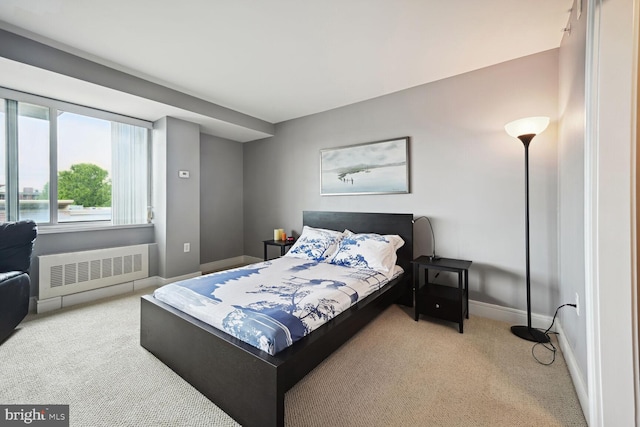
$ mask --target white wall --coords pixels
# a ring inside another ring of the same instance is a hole
[[[558,53],[556,49],[326,112],[277,124],[275,137],[244,144],[244,244],[247,255],[262,256],[261,241],[270,237],[274,228],[300,232],[303,210],[402,212],[431,216],[435,230],[438,253],[443,256],[473,260],[470,277],[471,299],[526,310],[524,276],[524,151],[522,143],[504,133],[503,125],[514,119],[534,115],[548,115],[553,119],[548,130],[534,139],[530,148],[530,182],[532,302],[534,312],[551,316],[558,303],[559,295],[557,275],[557,178],[556,122],[558,103]],[[319,150],[403,136],[410,136],[411,193],[405,195],[319,196]]]
[[[574,8],[570,21],[571,33],[566,33],[561,44],[559,58],[559,105],[558,154],[559,175],[558,179],[559,213],[559,253],[560,301],[574,303],[578,293],[580,304],[580,315],[572,308],[563,308],[559,314],[562,326],[579,368],[583,385],[587,383],[587,359],[585,271],[584,211],[585,207],[584,196],[585,181],[584,177],[585,135],[585,65],[586,43],[586,7],[579,20]]]

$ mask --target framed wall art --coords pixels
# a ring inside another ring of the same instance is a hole
[[[409,162],[408,155],[409,137],[403,137],[394,139],[359,144],[335,148],[323,149],[320,153],[320,195],[351,195],[409,193]]]

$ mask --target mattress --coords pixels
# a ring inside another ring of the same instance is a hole
[[[197,277],[163,286],[154,292],[154,297],[163,302],[272,355],[287,347],[377,290],[402,273],[402,268],[397,266],[389,277],[374,270],[354,268],[290,257],[282,257],[268,261]]]

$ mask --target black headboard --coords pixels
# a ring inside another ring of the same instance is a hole
[[[413,260],[413,214],[389,213],[369,213],[347,212],[303,211],[303,224],[311,227],[328,229],[342,231],[346,228],[355,233],[397,234],[406,242],[397,252],[398,258],[398,263],[405,271],[409,276],[412,271],[411,261]]]

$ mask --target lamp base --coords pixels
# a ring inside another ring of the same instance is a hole
[[[533,328],[526,326],[511,326],[511,332],[515,335],[523,339],[534,342],[543,343],[548,343],[550,340],[548,336],[543,331]]]

